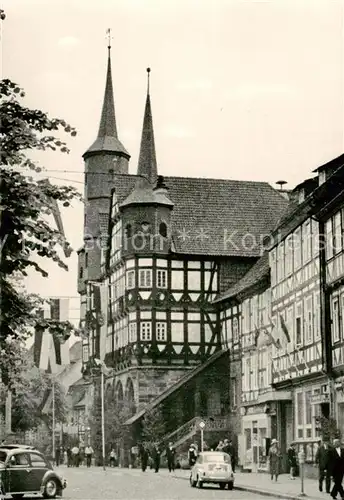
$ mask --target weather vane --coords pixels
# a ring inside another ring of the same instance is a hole
[[[108,40],[108,49],[111,49],[111,41],[113,38],[111,35],[111,28],[108,28],[106,32],[106,36]]]

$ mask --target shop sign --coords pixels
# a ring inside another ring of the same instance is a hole
[[[324,403],[329,402],[329,395],[327,394],[313,394],[311,397],[311,403],[314,404],[320,404]]]

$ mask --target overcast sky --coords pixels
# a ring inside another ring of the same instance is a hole
[[[280,179],[288,181],[287,187],[292,187],[310,175],[314,168],[343,152],[343,0],[55,0],[3,0],[2,4],[7,16],[2,27],[3,76],[10,78],[25,88],[27,104],[64,118],[78,129],[78,137],[69,141],[71,155],[46,155],[40,158],[52,178],[67,179],[82,191],[83,175],[70,172],[83,170],[82,154],[94,140],[98,127],[104,89],[107,54],[105,32],[110,27],[113,32],[112,66],[119,137],[131,155],[130,172],[136,172],[146,89],[146,67],[151,66],[151,95],[159,174],[269,181],[272,185]],[[31,277],[30,289],[49,295],[76,295],[76,256],[70,259],[70,274],[49,266],[51,281]],[[67,236],[76,249],[82,242],[82,206],[63,213]]]

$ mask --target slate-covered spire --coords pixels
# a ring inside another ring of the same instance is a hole
[[[146,177],[154,186],[157,179],[157,166],[155,146],[153,124],[151,108],[149,82],[150,72],[150,68],[147,68],[147,94],[144,117],[139,158],[137,174]]]
[[[97,138],[90,148],[86,152],[83,157],[100,152],[120,153],[119,154],[129,158],[130,156],[118,138],[115,110],[113,90],[111,66],[111,46],[109,40],[108,51],[108,56],[106,80],[105,90],[98,134]]]

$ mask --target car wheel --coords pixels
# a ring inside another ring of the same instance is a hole
[[[228,488],[229,490],[233,490],[234,486],[234,483],[233,482],[229,482],[228,484]]]
[[[43,498],[51,499],[56,497],[58,489],[58,485],[56,479],[52,478],[50,479],[48,479],[45,485],[44,492],[43,496],[45,497]]]
[[[202,488],[203,486],[202,480],[201,482],[198,475],[197,477],[197,481],[196,484],[197,488]]]
[[[219,483],[219,486],[222,491],[225,487],[227,485],[224,483]]]
[[[22,494],[13,494],[12,497],[14,500],[18,500],[22,499],[24,495]]]

